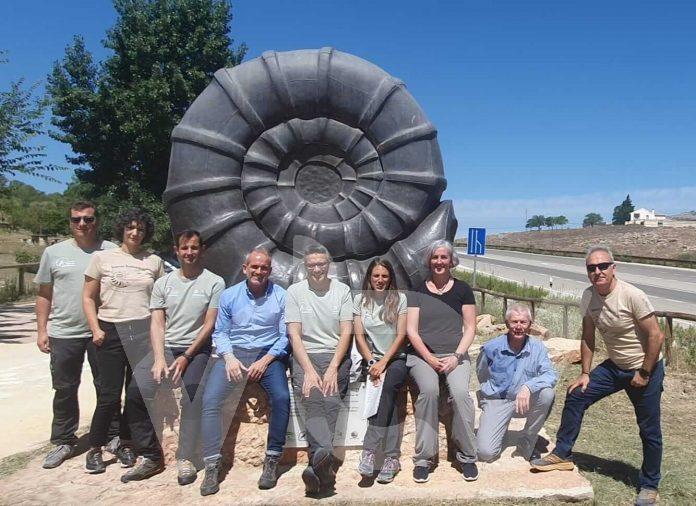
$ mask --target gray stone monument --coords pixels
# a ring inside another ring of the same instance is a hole
[[[189,228],[199,229],[208,244],[207,267],[224,277],[229,285],[240,280],[244,253],[259,245],[273,252],[273,280],[285,287],[305,275],[299,260],[306,245],[319,242],[329,250],[335,262],[333,275],[355,288],[360,288],[366,267],[374,256],[383,256],[394,264],[400,288],[406,289],[421,283],[427,274],[422,251],[436,239],[453,239],[456,227],[451,201],[439,201],[446,184],[435,127],[400,81],[363,59],[329,48],[268,53],[233,68],[217,70],[211,84],[196,99],[173,132],[170,167],[164,199],[174,232]]]

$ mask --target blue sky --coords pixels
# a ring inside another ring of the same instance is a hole
[[[523,229],[525,214],[565,215],[577,226],[587,212],[598,212],[610,220],[612,210],[629,192],[635,204],[669,214],[696,209],[696,7],[695,1],[628,2],[610,1],[452,1],[243,1],[233,2],[232,36],[249,46],[248,60],[269,49],[284,50],[330,46],[366,58],[404,82],[437,127],[449,187],[444,196],[455,201],[461,236],[469,226],[487,227],[492,232]],[[10,63],[0,67],[0,88],[6,89],[9,81],[24,77],[30,82],[44,79],[53,61],[60,58],[74,34],[82,34],[97,59],[106,55],[99,42],[116,17],[110,0],[23,1],[9,0],[11,7],[0,20],[0,49],[9,50]],[[62,164],[67,147],[45,139],[50,160]],[[45,191],[61,191],[63,186],[27,180]]]

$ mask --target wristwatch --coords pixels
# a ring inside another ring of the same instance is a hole
[[[643,368],[639,368],[637,371],[638,373],[643,379],[648,380],[649,380],[650,376],[650,372]]]
[[[465,354],[456,352],[452,355],[455,356],[457,358],[458,364],[462,364],[463,363],[465,358]]]
[[[192,359],[191,355],[187,352],[185,352],[181,355],[188,361],[186,362],[191,363]]]
[[[367,366],[370,367],[371,367],[377,363],[377,360],[373,358],[367,362]]]

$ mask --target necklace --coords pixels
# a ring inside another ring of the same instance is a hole
[[[441,287],[443,288],[438,288],[434,281],[430,280],[429,282],[433,288],[435,292],[439,295],[443,295],[447,290],[452,280],[451,278],[447,280],[447,282]]]

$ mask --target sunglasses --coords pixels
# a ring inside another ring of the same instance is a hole
[[[70,221],[75,224],[77,224],[81,222],[79,221],[83,221],[86,223],[90,224],[96,221],[96,217],[92,216],[80,216],[74,217],[70,216]]]
[[[604,263],[592,264],[587,264],[586,267],[588,273],[594,273],[597,268],[602,272],[607,270],[610,266],[614,265],[614,262],[602,262]]]

